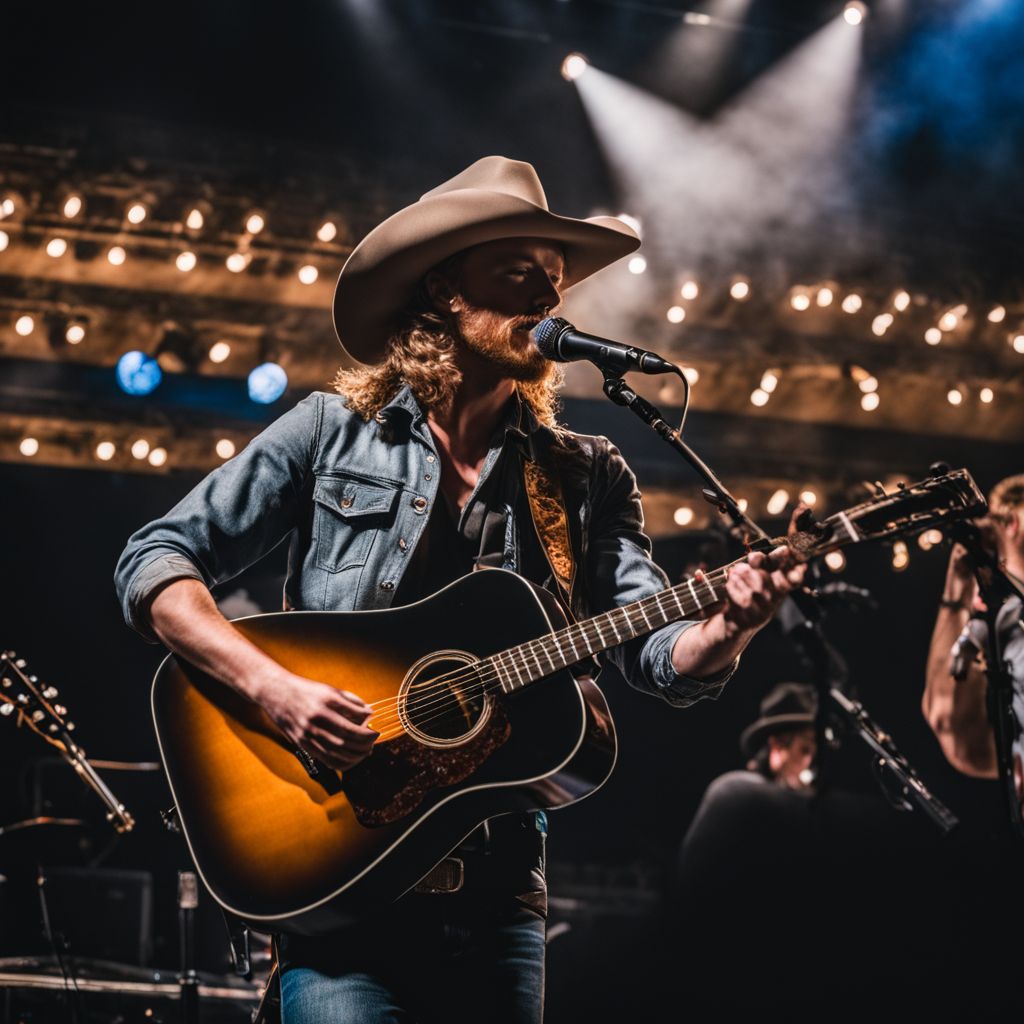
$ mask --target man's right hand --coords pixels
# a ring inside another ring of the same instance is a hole
[[[294,745],[335,770],[343,771],[352,768],[368,756],[379,734],[365,725],[374,710],[354,693],[337,690],[331,686],[288,673],[260,687],[257,699],[272,720]]]

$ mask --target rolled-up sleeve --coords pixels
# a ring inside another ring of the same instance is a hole
[[[196,578],[209,587],[234,577],[276,545],[296,524],[302,489],[311,470],[322,414],[322,397],[315,393],[273,423],[232,459],[212,472],[166,515],[142,527],[129,540],[115,570],[115,585],[126,621],[147,639],[154,639],[148,619],[148,602],[159,588],[179,578]]]
[[[594,611],[605,611],[652,595],[669,587],[668,576],[651,560],[651,541],[645,533],[640,493],[633,474],[616,448],[603,437],[593,467],[591,516],[586,564],[587,588]],[[659,696],[674,706],[686,707],[704,698],[717,698],[736,668],[739,659],[725,670],[703,680],[675,673],[670,656],[678,636],[698,623],[693,620],[682,620],[609,650],[607,655],[619,669],[629,684],[638,690]]]

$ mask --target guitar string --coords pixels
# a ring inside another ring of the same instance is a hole
[[[509,654],[512,648],[431,680],[420,691],[440,691],[428,701],[421,703],[416,709],[419,717],[426,711],[433,712],[428,718],[418,718],[418,725],[423,726],[435,721],[461,702],[451,691],[452,686],[468,681],[473,688],[463,698],[476,696],[475,689],[480,686],[480,696],[496,688],[491,684],[496,681],[499,689],[503,686],[500,669],[504,668],[507,677],[511,679],[515,656]],[[531,656],[542,674],[535,678],[542,678],[577,662],[574,661],[556,666],[543,644],[559,634],[554,633],[516,645],[523,650],[523,663],[529,677],[533,671],[525,660],[526,655]],[[395,738],[406,731],[396,705],[404,701],[408,708],[409,702],[406,694],[404,697],[391,698],[369,705],[374,708],[394,704],[394,709],[385,708],[384,715],[372,715],[366,722],[371,722],[376,718],[380,727],[378,741]],[[673,593],[673,598],[682,610],[681,619],[716,602],[711,580],[720,584],[727,578],[728,566],[704,575],[702,579],[688,578],[680,587],[693,583],[694,590],[698,585],[711,600],[706,604],[697,603],[695,608],[686,608],[678,594]],[[678,588],[669,588],[650,597],[612,611],[624,611],[627,625],[634,626],[630,614],[638,612],[647,621],[645,604],[652,610],[657,607],[661,615],[665,614],[660,605],[662,596]],[[542,653],[552,668],[544,673],[540,657]],[[596,638],[604,644],[601,627],[595,623]],[[565,655],[562,644],[558,642],[559,655]],[[587,641],[586,631],[581,629],[581,638]],[[521,673],[516,669],[516,678],[522,683]],[[692,598],[684,593],[682,597],[687,602]],[[569,626],[558,632],[567,632],[574,627]],[[575,661],[583,660],[592,653],[588,650],[585,656]],[[398,732],[388,733],[397,726]],[[584,622],[595,622],[591,619]]]
[[[514,666],[514,656],[509,653],[517,648],[511,648],[459,669],[453,670],[431,680],[424,688],[442,691],[429,701],[422,704],[417,710],[421,713],[427,708],[436,709],[439,704],[457,705],[460,699],[451,695],[451,687],[459,683],[473,680],[475,676],[478,683],[484,680],[480,672],[494,673],[488,676],[488,681],[495,679],[502,685],[500,669],[504,668],[506,677],[511,679]],[[558,634],[549,634],[544,637],[531,640],[517,646],[524,649],[524,658],[523,663],[528,675],[533,671],[525,660],[525,654],[532,655],[534,661],[542,674],[535,678],[542,678],[592,655],[590,649],[583,657],[559,666],[555,666],[553,660],[543,647],[544,642]],[[709,606],[716,601],[710,581],[713,576],[716,583],[722,583],[727,577],[728,567],[724,567],[710,574],[704,574],[703,580],[694,580],[695,587],[702,584],[706,587],[710,601],[706,604],[702,604],[698,601],[696,608],[683,609],[683,601],[676,600],[682,610],[680,618]],[[401,725],[401,716],[397,711],[397,706],[403,699],[408,706],[407,697],[390,698],[369,706],[396,705],[394,709],[388,709],[384,715],[371,715],[367,722],[373,721],[376,717],[381,727],[381,733],[397,724]],[[639,611],[647,623],[645,611],[641,606],[652,602],[658,606],[658,611],[664,616],[664,610],[660,608],[660,598],[675,587],[667,590],[616,610],[623,610],[631,607]],[[539,653],[543,653],[552,667],[548,672],[544,672],[540,660]],[[604,640],[600,627],[595,625],[597,639],[603,644]],[[437,714],[428,719],[423,720],[423,724],[437,719]],[[521,675],[516,669],[516,678],[522,683]],[[627,611],[626,615],[627,623],[633,625]],[[574,627],[568,625],[563,631],[567,632]],[[585,632],[581,631],[581,638],[587,639]],[[560,642],[559,653],[564,654]],[[688,602],[689,596],[683,595]],[[591,618],[585,622],[594,622]],[[404,731],[403,725],[400,731]]]
[[[544,644],[563,632],[567,633],[577,625],[581,627],[580,638],[587,641],[587,634],[582,628],[585,624],[594,622],[599,616],[585,621],[567,626],[557,632],[527,641],[521,644],[481,659],[471,664],[450,671],[432,679],[420,688],[420,692],[431,689],[442,691],[439,699],[447,699],[452,686],[479,674],[484,662],[490,661],[491,665],[486,667],[495,669],[500,679],[500,669],[504,669],[507,678],[511,680],[513,670],[515,670],[517,679],[521,682],[521,675],[515,668],[515,656],[510,653],[522,647],[524,658],[523,663],[528,673],[533,671],[525,660],[525,655],[531,655],[538,668],[542,669],[539,654],[543,654],[551,666],[550,673],[565,667],[567,665],[555,666],[553,660],[544,648]],[[715,603],[715,595],[709,581],[712,575],[716,577],[716,581],[722,583],[727,576],[727,568],[723,567],[712,574],[704,574],[703,580],[692,578],[695,586],[705,587],[710,600],[704,605],[697,601],[697,608],[684,608],[683,602],[673,595],[681,612],[680,619]],[[627,623],[632,626],[627,609],[637,610],[647,623],[648,619],[644,605],[654,605],[662,616],[666,613],[660,606],[662,596],[677,588],[667,588],[666,590],[634,603],[612,610],[625,612]],[[407,698],[400,696],[372,703],[369,707],[380,707],[388,711],[387,705],[397,705]],[[595,624],[596,637],[603,645],[604,639],[600,626]],[[592,652],[588,649],[586,655],[566,664],[572,664],[590,656]],[[377,717],[385,723],[389,719],[371,715],[371,719]],[[559,642],[559,653],[564,654],[561,642]],[[684,594],[684,599],[689,602],[690,596]],[[574,649],[576,645],[570,641]],[[612,628],[614,633],[615,627],[613,623]],[[685,583],[690,583],[689,578]],[[643,635],[642,632],[635,635]],[[721,579],[717,578],[721,574]]]

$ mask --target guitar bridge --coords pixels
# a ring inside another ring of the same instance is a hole
[[[342,790],[342,782],[339,775],[301,748],[294,748],[293,753],[306,772],[310,779],[320,784],[328,794],[334,795]]]

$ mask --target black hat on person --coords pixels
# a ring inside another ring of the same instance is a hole
[[[783,682],[774,687],[760,703],[760,717],[743,731],[740,738],[740,746],[745,756],[753,756],[764,744],[768,737],[812,725],[815,721],[817,706],[817,694],[811,685],[793,682]]]

